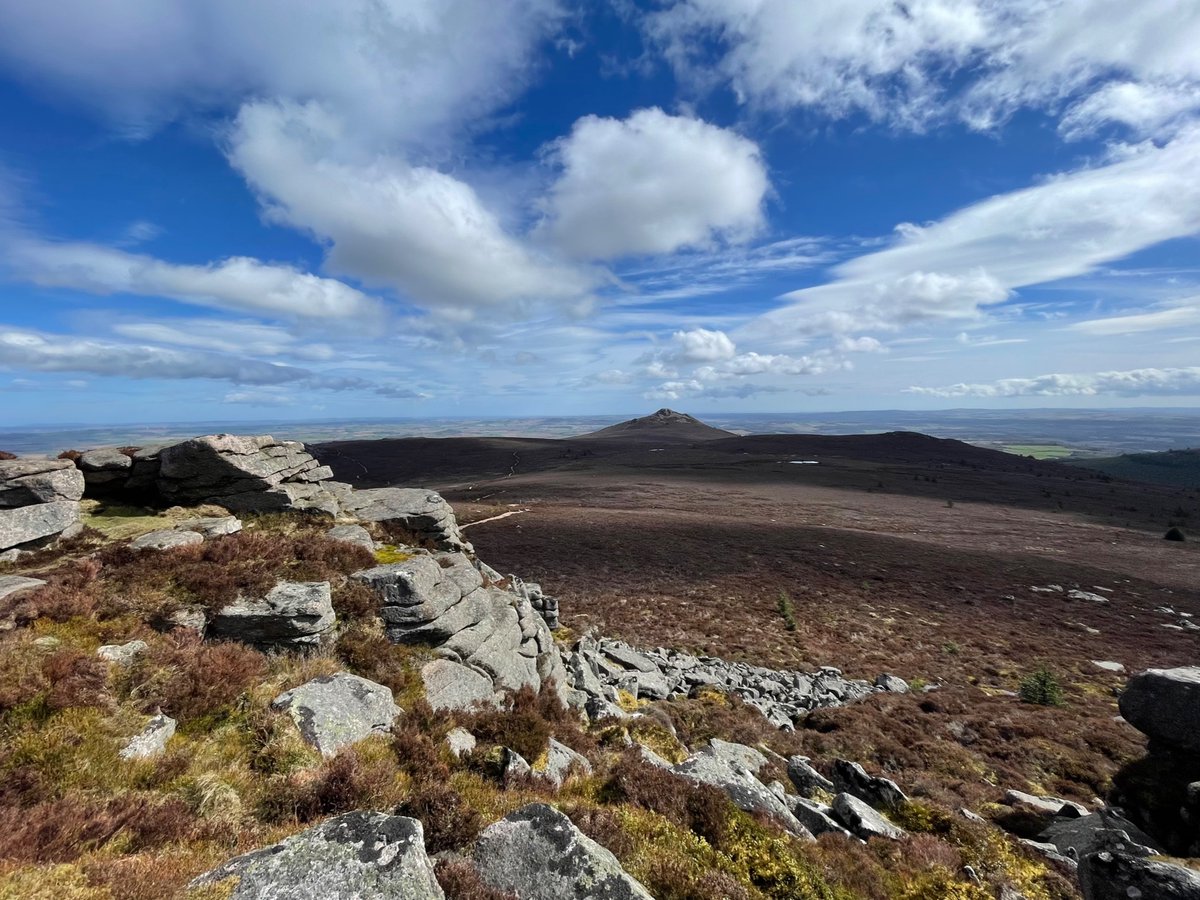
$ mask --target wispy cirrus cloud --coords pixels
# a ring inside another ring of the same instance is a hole
[[[1058,373],[1027,377],[1008,378],[986,383],[962,383],[941,387],[909,387],[907,393],[944,398],[976,397],[981,398],[1058,397],[1112,395],[1127,397],[1158,395],[1200,396],[1200,367],[1151,368],[1093,373]]]

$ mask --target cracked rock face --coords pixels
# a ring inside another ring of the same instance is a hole
[[[516,691],[526,686],[536,690],[552,681],[563,687],[567,676],[547,625],[525,596],[484,583],[482,573],[464,553],[440,553],[416,556],[404,562],[376,567],[351,576],[370,587],[380,601],[379,613],[389,639],[396,643],[424,644],[434,647],[441,657],[488,675],[495,689]]]
[[[513,892],[523,900],[576,900],[581,897],[602,900],[653,900],[648,891],[625,871],[612,853],[580,832],[565,814],[545,804],[531,804],[514,812],[483,831],[471,856],[481,880],[497,890]]]
[[[341,506],[344,513],[364,522],[393,523],[419,538],[431,540],[437,548],[443,550],[472,552],[473,548],[463,537],[451,506],[437,492],[413,488],[379,488],[351,491],[342,499]]]
[[[199,437],[164,448],[147,465],[155,466],[153,485],[157,493],[167,501],[183,504],[212,502],[238,512],[313,511],[336,515],[339,510],[339,499],[350,490],[348,486],[331,481],[332,471],[320,465],[301,442],[277,441],[270,436],[245,436],[221,434]],[[138,473],[138,462],[135,458],[133,472]]]
[[[52,538],[77,525],[80,518],[80,506],[77,501],[57,500],[48,502],[0,510],[0,551],[21,547]]]
[[[272,708],[287,712],[296,724],[303,738],[325,756],[332,756],[341,748],[365,738],[374,733],[386,733],[402,710],[395,704],[391,690],[385,686],[348,673],[339,673],[334,675],[319,677],[280,695],[272,703]]]
[[[360,810],[333,818],[276,844],[235,858],[191,882],[193,888],[237,879],[229,896],[235,900],[349,900],[443,900],[444,894],[435,878],[432,864],[426,854],[422,824],[415,819]]]

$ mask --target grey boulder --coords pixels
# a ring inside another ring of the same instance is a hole
[[[350,524],[344,524],[332,527],[326,532],[326,536],[330,539],[358,545],[373,552],[376,544],[367,529],[360,525]]]
[[[794,815],[812,834],[817,836],[827,833],[835,833],[850,837],[854,836],[836,820],[833,807],[811,801],[802,797],[792,798],[791,807]]]
[[[21,458],[14,460],[0,460],[0,508],[11,508],[57,501],[77,501],[82,498],[85,486],[84,477],[71,460],[40,458]]]
[[[550,739],[545,766],[533,772],[552,783],[556,788],[562,785],[572,770],[584,774],[592,774],[592,766],[586,758],[577,752],[556,740]]]
[[[179,523],[177,527],[181,530],[200,533],[205,537],[217,537],[237,533],[243,530],[243,522],[235,516],[228,516],[206,517],[187,520]]]
[[[613,854],[580,832],[564,814],[546,804],[531,804],[516,811],[483,831],[472,853],[473,862],[482,881],[496,890],[513,892],[523,900],[580,900],[585,897],[600,900],[653,900],[648,891],[625,871]]]
[[[272,709],[288,712],[305,740],[325,756],[332,756],[341,748],[374,734],[387,732],[402,710],[395,704],[391,690],[385,686],[348,673],[319,677],[276,697],[272,703]]]
[[[425,850],[422,824],[415,819],[367,811],[356,811],[333,818],[272,846],[239,856],[194,880],[189,887],[196,888],[235,879],[230,900],[443,900],[444,896]]]
[[[801,797],[810,798],[819,790],[834,792],[834,784],[811,765],[808,757],[796,755],[787,760],[787,775]]]
[[[280,582],[263,598],[242,598],[220,609],[208,625],[208,636],[264,646],[302,646],[319,644],[322,635],[332,627],[336,619],[332,604],[329,582]]]
[[[392,523],[417,536],[431,540],[440,549],[455,551],[472,549],[470,545],[463,537],[451,507],[437,492],[413,488],[379,488],[353,491],[341,500],[341,508],[346,514],[365,522]]]
[[[44,586],[47,582],[41,579],[12,575],[0,575],[0,599],[25,591]]]
[[[123,666],[129,666],[143,653],[149,648],[145,641],[133,640],[121,645],[105,645],[97,648],[96,655],[108,662]]]
[[[895,782],[885,778],[868,775],[860,764],[838,758],[833,764],[833,781],[835,789],[839,792],[850,794],[874,807],[881,808],[893,808],[904,804],[908,798]]]
[[[707,784],[722,790],[738,808],[748,812],[763,814],[775,820],[795,836],[811,839],[812,835],[796,817],[786,803],[755,777],[755,773],[766,763],[766,758],[752,747],[715,740],[709,746],[695,753],[682,763],[673,767],[673,772],[695,783]]]
[[[865,840],[875,836],[896,840],[905,836],[906,832],[890,822],[868,805],[858,798],[848,793],[839,793],[834,799],[833,810],[838,819],[855,835]]]
[[[60,534],[78,523],[80,518],[80,505],[77,501],[60,500],[0,510],[0,551],[46,539]]]
[[[1104,850],[1084,857],[1080,862],[1078,873],[1081,890],[1085,900],[1130,900],[1135,897],[1144,900],[1200,900],[1200,871],[1181,866],[1114,851]]]
[[[874,683],[875,687],[882,691],[901,694],[908,693],[910,689],[908,683],[903,679],[891,674],[883,673],[876,678]]]
[[[1095,813],[1078,818],[1059,820],[1048,826],[1037,838],[1040,842],[1052,845],[1061,854],[1076,860],[1102,849],[1112,849],[1143,856],[1162,851],[1153,839],[1135,825],[1112,811],[1103,808]]]
[[[154,758],[164,752],[166,744],[176,731],[176,720],[160,713],[152,718],[140,733],[131,739],[122,749],[119,754],[121,758],[126,760]]]
[[[425,664],[420,671],[427,701],[434,710],[466,710],[479,707],[495,705],[495,695],[491,679],[468,667],[447,659],[438,659]]]
[[[123,482],[129,475],[133,465],[133,458],[116,449],[107,448],[85,451],[76,463],[83,474],[88,486],[99,486],[117,482]]]
[[[1129,723],[1152,739],[1172,747],[1190,751],[1200,751],[1200,666],[1166,669],[1150,669],[1131,678],[1119,699],[1120,712]]]

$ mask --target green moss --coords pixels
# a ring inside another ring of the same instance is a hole
[[[404,562],[412,559],[414,554],[408,552],[407,548],[402,549],[394,545],[388,544],[378,549],[374,552],[375,558],[378,563],[382,565],[394,564]]]

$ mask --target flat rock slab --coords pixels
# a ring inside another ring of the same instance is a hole
[[[490,678],[461,664],[445,659],[438,659],[428,663],[420,669],[428,703],[434,710],[466,710],[496,704],[493,684]]]
[[[210,637],[231,639],[258,645],[306,645],[319,643],[321,635],[332,627],[336,620],[329,582],[281,582],[263,598],[243,598],[222,608],[210,622],[208,633]]]
[[[623,869],[614,855],[578,830],[567,816],[547,804],[531,804],[516,811],[484,830],[471,855],[481,880],[496,890],[513,892],[523,900],[580,900],[587,897],[608,900],[653,900],[651,894]]]
[[[787,773],[791,782],[802,797],[810,798],[819,790],[834,792],[834,784],[813,767],[809,758],[795,754],[787,762]]]
[[[882,837],[895,840],[905,837],[906,833],[902,828],[894,825],[860,799],[848,793],[839,793],[834,799],[833,810],[838,820],[857,836],[865,840],[874,837]]]
[[[227,516],[207,517],[192,519],[180,522],[177,526],[179,530],[196,532],[208,537],[217,537],[237,533],[243,530],[243,522],[235,516]]]
[[[346,524],[332,527],[326,532],[326,536],[331,539],[358,545],[372,551],[375,549],[375,543],[370,533],[361,525]]]
[[[0,509],[0,551],[57,535],[79,522],[80,516],[80,505],[77,501],[61,500],[7,509]]]
[[[239,856],[194,880],[189,887],[200,887],[237,879],[230,895],[231,900],[444,900],[444,894],[435,877],[433,866],[426,854],[422,824],[414,819],[377,812],[359,811],[337,816],[272,846]]]
[[[33,459],[0,460],[0,508],[11,508],[57,501],[77,501],[82,498],[85,487],[85,478],[70,460],[31,458]]]
[[[341,748],[377,733],[386,733],[402,710],[395,704],[391,689],[347,672],[314,679],[275,698],[271,708],[288,712],[305,740],[325,756],[332,756]]]
[[[169,550],[203,543],[205,537],[197,531],[168,529],[155,531],[142,535],[131,542],[130,547],[135,550]]]
[[[0,579],[0,599],[5,597],[44,586],[47,582],[39,579],[13,575],[2,575]]]
[[[1131,678],[1119,699],[1119,709],[1125,720],[1151,738],[1173,747],[1200,752],[1200,666],[1168,669],[1150,669]]]

